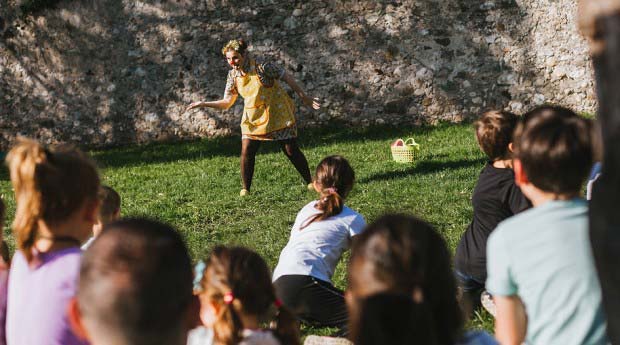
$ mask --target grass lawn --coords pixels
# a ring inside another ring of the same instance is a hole
[[[262,255],[272,267],[276,264],[280,251],[285,245],[297,212],[317,195],[308,191],[300,176],[275,144],[267,143],[262,146],[257,157],[252,193],[249,197],[240,198],[239,154],[240,150],[239,136],[182,143],[154,144],[90,152],[100,166],[104,182],[120,192],[122,199],[122,215],[144,215],[174,224],[183,234],[194,258],[202,258],[216,244],[232,244],[248,246]],[[443,124],[435,127],[374,127],[366,129],[353,129],[339,126],[301,131],[300,144],[310,163],[311,171],[324,156],[340,153],[349,160],[356,172],[357,182],[346,204],[359,212],[370,222],[386,212],[407,212],[423,218],[435,225],[453,251],[472,216],[470,197],[478,175],[486,160],[476,145],[471,124],[455,125]],[[389,145],[397,138],[414,137],[422,147],[414,165],[392,162]],[[13,219],[14,201],[6,168],[0,168],[0,193],[8,206],[8,224]],[[492,329],[492,320],[488,314],[477,315],[469,327]],[[345,264],[340,264],[334,276],[336,286],[345,288]],[[3,229],[11,247],[13,242],[8,225]]]

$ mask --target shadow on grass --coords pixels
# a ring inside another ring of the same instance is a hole
[[[128,167],[180,161],[195,160],[217,157],[235,157],[240,155],[240,136],[230,136],[190,141],[166,143],[154,143],[93,150],[91,154],[101,168]],[[312,128],[300,130],[299,143],[303,150],[339,143],[354,143],[371,141],[394,140],[401,137],[417,136],[434,132],[452,126],[470,126],[466,124],[457,125],[445,123],[434,126],[377,126],[362,128],[354,128],[336,124],[321,128]],[[368,180],[383,179],[404,176],[410,173],[429,173],[438,169],[442,169],[441,162],[422,162],[402,173],[402,171],[377,175]],[[281,151],[279,145],[272,143],[264,143],[261,147],[259,153],[272,153]],[[10,179],[5,164],[0,167],[0,182]],[[458,163],[455,167],[461,167],[465,164],[477,164],[478,161]],[[450,168],[449,164],[442,168]]]
[[[155,143],[138,146],[119,147],[93,152],[92,155],[101,167],[126,167],[150,164],[219,157],[234,157],[240,155],[240,139],[238,135],[228,137],[212,138],[195,141],[171,143]],[[443,124],[432,126],[411,127],[403,126],[396,127],[392,126],[376,126],[365,128],[352,128],[337,124],[322,128],[313,128],[300,130],[300,136],[298,140],[302,150],[310,149],[337,143],[353,143],[365,141],[391,140],[402,137],[425,134],[451,126],[464,126],[466,125]],[[261,147],[259,153],[272,153],[280,151],[280,146],[274,143],[264,143]]]
[[[477,159],[462,159],[454,161],[422,161],[404,170],[392,171],[385,172],[374,174],[370,176],[362,178],[358,181],[361,183],[365,183],[385,180],[398,179],[413,175],[421,175],[430,174],[444,170],[449,170],[472,167],[473,166],[482,166],[485,161],[484,157]]]

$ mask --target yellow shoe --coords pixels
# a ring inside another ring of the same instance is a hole
[[[249,191],[246,189],[241,189],[240,194],[240,196],[243,196],[241,197],[249,195]]]
[[[314,191],[314,187],[313,183],[309,183],[307,186],[307,189],[310,191]]]

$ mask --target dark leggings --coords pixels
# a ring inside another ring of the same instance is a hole
[[[242,139],[241,164],[241,174],[243,186],[244,189],[250,190],[251,185],[254,172],[255,161],[255,157],[260,146],[260,140]],[[312,179],[306,158],[299,148],[295,139],[280,140],[278,141],[283,152],[291,162],[302,177],[306,183],[311,183]]]
[[[310,276],[302,275],[286,275],[280,277],[273,283],[278,297],[286,307],[292,311],[300,320],[314,326],[323,327],[335,327],[339,328],[338,335],[346,335],[347,329],[348,315],[343,292],[329,283]]]

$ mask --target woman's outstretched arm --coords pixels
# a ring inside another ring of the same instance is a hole
[[[237,98],[237,94],[232,94],[227,96],[220,100],[214,101],[209,101],[207,102],[203,101],[193,102],[184,110],[187,111],[197,108],[202,108],[206,107],[224,110],[229,109],[235,102]]]
[[[280,78],[284,81],[297,93],[302,100],[303,104],[311,108],[316,110],[320,108],[321,104],[319,103],[318,98],[312,98],[306,95],[302,88],[298,85],[293,77],[288,73],[284,71],[284,75]]]

